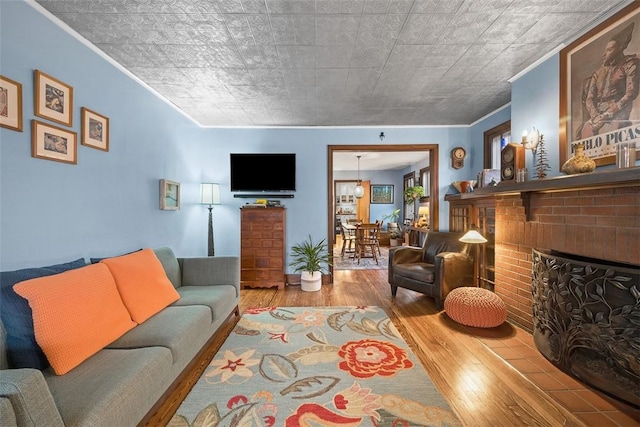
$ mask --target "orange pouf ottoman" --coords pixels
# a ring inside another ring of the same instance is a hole
[[[505,322],[507,315],[506,305],[498,295],[486,289],[473,287],[462,287],[452,290],[447,296],[444,303],[444,310],[449,317],[459,323],[469,326],[484,328],[489,328],[498,326]]]

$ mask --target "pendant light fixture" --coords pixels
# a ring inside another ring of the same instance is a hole
[[[362,198],[364,195],[364,189],[362,185],[361,186],[361,182],[359,174],[360,166],[359,168],[360,162],[360,155],[358,155],[357,158],[357,184],[354,190],[354,194],[357,199]]]

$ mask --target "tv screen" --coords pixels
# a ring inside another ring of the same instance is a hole
[[[296,157],[295,153],[247,154],[232,153],[230,156],[230,183],[231,191],[279,192],[296,191]]]

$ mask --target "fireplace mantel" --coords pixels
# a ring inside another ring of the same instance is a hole
[[[473,193],[466,193],[460,195],[462,199],[492,196],[512,195],[520,193],[539,192],[546,193],[550,192],[567,191],[640,185],[640,166],[622,169],[611,169],[589,173],[531,180],[522,183],[510,182],[502,182],[493,187],[484,187],[475,189]]]
[[[512,182],[501,182],[496,186],[479,188],[470,193],[459,194],[460,199],[466,199],[520,195],[525,211],[526,220],[531,221],[530,196],[534,193],[547,193],[586,190],[593,190],[601,188],[614,188],[640,186],[640,166],[631,168],[619,169],[610,169],[597,172],[532,180],[520,183]]]

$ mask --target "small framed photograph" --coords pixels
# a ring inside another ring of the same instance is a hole
[[[17,131],[23,132],[22,98],[22,85],[17,82],[0,75],[0,127],[3,127]]]
[[[160,210],[180,210],[180,183],[164,179],[160,179]]]
[[[87,108],[83,107],[81,108],[82,131],[81,144],[90,147],[105,151],[109,151],[109,118]]]
[[[32,120],[32,157],[49,160],[73,164],[77,164],[77,133],[35,120]]]
[[[34,107],[35,109],[34,114],[39,117],[43,118],[68,126],[72,126],[73,113],[73,88],[70,86],[38,70],[35,70],[35,87],[34,92],[35,100]]]
[[[394,200],[394,185],[371,185],[371,204],[392,204]]]

